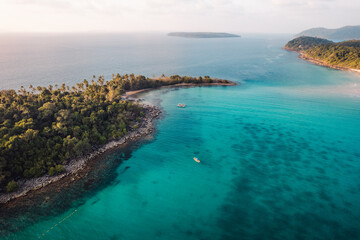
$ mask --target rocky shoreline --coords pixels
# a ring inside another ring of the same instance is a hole
[[[154,119],[159,118],[161,111],[158,107],[142,104],[145,115],[141,122],[136,130],[133,130],[123,137],[117,140],[111,141],[85,156],[71,160],[68,164],[64,165],[65,172],[54,176],[45,175],[41,177],[27,180],[23,179],[18,181],[19,187],[17,191],[10,193],[0,193],[0,206],[11,203],[20,198],[32,197],[34,194],[43,189],[46,191],[54,185],[65,186],[70,182],[71,182],[79,178],[78,174],[91,171],[91,167],[89,165],[92,160],[95,160],[102,155],[107,153],[117,148],[124,146],[129,143],[133,142],[151,134],[155,130]],[[167,86],[163,88],[184,87],[211,86],[231,86],[238,85],[234,82],[230,82],[226,83],[203,83],[199,84],[185,83]],[[127,92],[123,97],[128,100],[138,100],[137,94],[153,90],[155,88],[149,88],[140,90]]]
[[[137,129],[133,130],[121,138],[117,140],[111,141],[101,147],[93,152],[85,156],[75,159],[71,160],[68,164],[64,165],[65,172],[61,174],[55,176],[51,176],[47,175],[37,178],[26,180],[22,180],[18,181],[19,188],[17,191],[10,193],[4,193],[0,194],[0,204],[4,204],[9,202],[14,199],[28,195],[31,191],[35,191],[67,177],[72,178],[76,173],[85,168],[88,162],[93,159],[111,150],[122,146],[129,143],[137,140],[150,134],[154,131],[154,120],[160,117],[161,111],[158,107],[154,106],[147,105],[143,105],[145,115]]]

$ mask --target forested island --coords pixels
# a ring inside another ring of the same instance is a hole
[[[117,140],[122,138],[138,128],[142,124],[149,109],[144,105],[124,99],[123,94],[127,91],[156,88],[164,86],[193,85],[230,85],[234,83],[226,80],[213,79],[208,76],[202,77],[191,77],[175,75],[168,77],[163,76],[156,79],[134,74],[124,75],[117,74],[109,81],[105,81],[104,77],[93,78],[90,82],[86,80],[71,87],[64,84],[60,86],[36,87],[30,86],[28,90],[22,87],[18,91],[12,90],[0,90],[0,193],[17,191],[19,180],[36,178],[44,175],[51,176],[59,174],[67,170],[64,167],[70,160],[87,155],[110,141]]]
[[[360,40],[354,40],[339,42],[334,42],[324,39],[312,37],[300,37],[290,41],[286,44],[284,48],[288,50],[295,51],[300,53],[300,57],[320,65],[338,69],[360,71]]]
[[[227,38],[236,37],[240,37],[240,35],[230,34],[231,33],[215,32],[170,32],[172,33],[168,33],[168,36],[180,37],[189,38]]]
[[[295,36],[297,37],[306,36],[311,37],[315,37],[329,39],[338,40],[336,41],[343,40],[349,40],[360,39],[360,26],[347,26],[335,29],[330,29],[319,27],[321,28],[313,28],[303,31],[300,33]]]

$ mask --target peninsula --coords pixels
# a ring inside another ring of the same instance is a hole
[[[360,72],[360,40],[354,40],[339,42],[334,42],[324,39],[312,37],[300,37],[290,41],[285,45],[284,49],[301,53],[300,54],[300,57],[313,63],[331,68],[342,70],[348,70],[356,72]]]
[[[160,111],[157,107],[145,105],[128,99],[129,92],[133,91],[137,92],[161,87],[217,85],[235,85],[235,83],[225,80],[213,79],[208,76],[202,77],[191,77],[175,75],[169,77],[149,78],[140,75],[128,74],[122,75],[118,74],[113,76],[112,80],[106,82],[102,75],[97,79],[93,78],[90,83],[86,80],[71,87],[64,84],[60,86],[36,87],[30,86],[28,91],[22,87],[19,91],[11,90],[0,90],[0,203],[5,203],[14,198],[26,195],[29,191],[41,188],[51,183],[72,175],[85,167],[88,161],[112,149],[150,134],[153,130],[153,120],[159,116]]]
[[[230,34],[231,33],[215,32],[173,32],[166,34],[169,36],[179,37],[190,38],[225,38],[240,37],[240,35]]]

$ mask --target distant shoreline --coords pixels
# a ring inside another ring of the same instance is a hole
[[[171,32],[166,35],[168,36],[174,37],[193,38],[237,38],[241,37],[240,35],[227,33],[223,32]]]
[[[336,66],[330,65],[320,60],[315,59],[307,56],[306,53],[305,53],[301,51],[297,51],[289,49],[285,47],[284,48],[285,50],[298,53],[299,55],[298,57],[301,59],[306,60],[306,61],[316,65],[321,66],[328,68],[333,69],[344,71],[347,71],[356,73],[360,74],[360,70],[351,68]]]
[[[79,178],[79,174],[81,171],[81,175],[85,175],[92,170],[89,166],[90,162],[112,151],[128,144],[139,140],[152,134],[155,129],[154,120],[160,118],[161,110],[156,106],[142,105],[145,110],[145,116],[139,125],[139,128],[130,132],[120,139],[109,142],[98,149],[82,157],[70,160],[68,164],[64,166],[66,172],[53,176],[45,175],[41,177],[26,180],[24,179],[19,181],[19,188],[17,191],[10,193],[0,193],[0,206],[2,205],[6,206],[6,204],[16,205],[15,200],[21,201],[23,198],[30,197],[35,194],[40,190],[44,191],[48,191],[52,189],[52,185],[56,183],[54,187],[58,188],[62,186],[65,187],[72,182]],[[150,88],[132,91],[128,91],[122,96],[129,100],[130,97],[134,98],[137,94],[157,89],[165,88],[182,87],[213,86],[231,86],[238,85],[234,82],[228,82],[226,83],[201,83],[197,84],[193,83],[183,83],[172,85],[164,86],[157,88]]]

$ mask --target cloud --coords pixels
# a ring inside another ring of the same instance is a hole
[[[130,0],[124,0],[120,1],[112,0],[13,0],[18,4],[30,6],[53,8],[57,9],[60,8],[66,8],[71,10],[84,11],[91,11],[97,13],[118,13],[131,12],[172,15],[187,14],[194,14],[211,13],[219,15],[220,14],[239,13],[244,10],[243,6],[236,0]]]
[[[208,13],[219,15],[224,14],[235,13],[239,14],[243,11],[243,7],[237,1],[231,0],[185,0],[181,1],[177,0],[148,0],[144,1],[146,6],[144,9],[145,12],[149,12],[155,14],[166,14],[168,15],[173,14],[177,15],[190,14],[195,14],[201,16],[201,14]]]
[[[57,10],[61,10],[65,9],[71,11],[82,14],[82,13],[86,13],[91,12],[89,13],[106,14],[119,14],[126,11],[132,11],[135,9],[131,5],[132,1],[126,1],[104,0],[14,0],[15,3],[20,5],[27,6],[31,6],[41,8],[51,8]]]
[[[67,8],[71,7],[71,2],[66,0],[15,0],[13,1],[17,4],[24,5],[32,5],[48,7],[57,8]]]
[[[254,32],[267,31],[282,32],[299,31],[313,26],[336,27],[343,25],[354,25],[360,21],[360,4],[359,0],[0,0],[0,21],[4,23],[1,27],[7,31],[95,31],[102,30],[110,31],[175,30],[215,30],[219,31],[230,30]]]
[[[327,5],[335,1],[333,0],[272,0],[272,4],[276,6],[295,7],[318,7]]]

